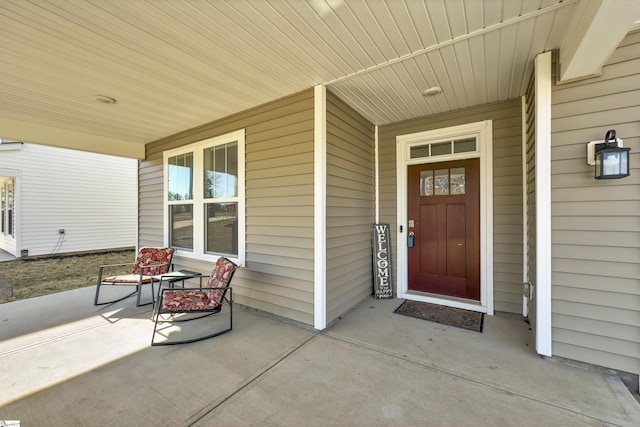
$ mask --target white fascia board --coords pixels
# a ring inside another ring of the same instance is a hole
[[[57,147],[137,159],[142,161],[145,157],[145,144],[131,141],[83,133],[67,129],[57,128],[6,118],[0,118],[0,126],[3,138]]]
[[[23,147],[23,143],[21,142],[13,142],[7,143],[9,142],[4,142],[0,144],[0,151],[17,151],[22,149]]]

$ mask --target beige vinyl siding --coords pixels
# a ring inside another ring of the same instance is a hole
[[[638,151],[640,146],[640,31],[627,36],[602,69],[602,76],[568,84],[554,86],[552,100],[552,320],[553,354],[559,356],[635,373],[640,372],[640,260],[640,176]],[[594,167],[586,164],[586,143],[591,140],[601,140],[609,129],[615,129],[618,137],[624,139],[624,146],[631,148],[631,177],[617,180],[594,180]]]
[[[163,198],[162,151],[242,129],[245,131],[246,175],[246,264],[236,274],[233,283],[235,301],[244,305],[313,326],[314,230],[313,188],[314,172],[314,103],[313,90],[308,90],[152,143],[147,146],[147,159],[141,163],[140,192],[140,244],[163,244]],[[196,269],[208,274],[212,267],[209,263],[177,258],[175,267]]]
[[[493,149],[494,229],[494,310],[513,313],[522,313],[523,209],[522,158],[522,135],[521,102],[517,99],[502,118],[493,120]]]
[[[375,220],[375,179],[374,126],[328,91],[327,93],[327,186],[326,191],[327,205],[326,209],[327,245],[327,323],[334,321],[342,314],[372,293],[372,257],[371,228]]]
[[[163,175],[162,154],[160,158],[141,160],[139,166],[139,209],[138,242],[139,246],[163,246],[163,214],[164,210],[163,195]]]
[[[527,89],[525,97],[526,101],[526,166],[526,209],[527,227],[526,231],[527,247],[527,281],[536,288],[536,220],[535,163],[535,98],[534,87],[535,79],[532,72]],[[534,292],[534,298],[530,300],[529,305],[528,316],[533,329],[536,323],[536,301]]]
[[[521,104],[520,99],[460,110],[453,112],[379,127],[380,194],[380,222],[391,223],[391,230],[397,230],[396,211],[397,198],[396,177],[396,136],[493,119],[494,236],[494,310],[521,314],[522,306],[522,204]],[[392,232],[393,247],[397,248],[396,233]],[[397,260],[397,249],[392,254],[395,266]],[[394,281],[396,276],[394,267]]]

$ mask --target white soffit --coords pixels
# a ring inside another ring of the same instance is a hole
[[[62,146],[66,143],[139,158],[145,144],[318,85],[324,85],[376,125],[385,124],[519,97],[532,73],[533,58],[540,52],[558,49],[577,6],[587,0],[431,0],[381,1],[359,0],[199,1],[115,1],[1,0],[0,5],[0,57],[0,137]],[[422,97],[422,91],[437,85],[444,91],[433,97]],[[94,102],[94,94],[115,98],[115,105]]]

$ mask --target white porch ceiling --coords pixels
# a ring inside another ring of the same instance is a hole
[[[144,144],[322,83],[375,124],[383,124],[520,97],[537,53],[559,48],[580,2],[593,0],[249,0],[128,0],[1,0],[0,5],[0,137],[143,158]],[[118,102],[112,106],[95,102],[93,95],[113,96]],[[426,98],[420,92],[431,86],[441,86],[443,94]]]

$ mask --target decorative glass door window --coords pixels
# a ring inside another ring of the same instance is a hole
[[[454,195],[459,194],[465,194],[465,167],[459,167],[457,168],[450,168],[450,194]]]
[[[432,196],[434,188],[433,189],[434,184],[433,179],[433,170],[429,170],[425,171],[420,171],[420,196]]]
[[[435,171],[434,190],[434,195],[449,195],[449,169],[440,169]]]
[[[425,170],[420,172],[420,196],[458,195],[465,194],[465,167],[458,167],[449,169]]]

